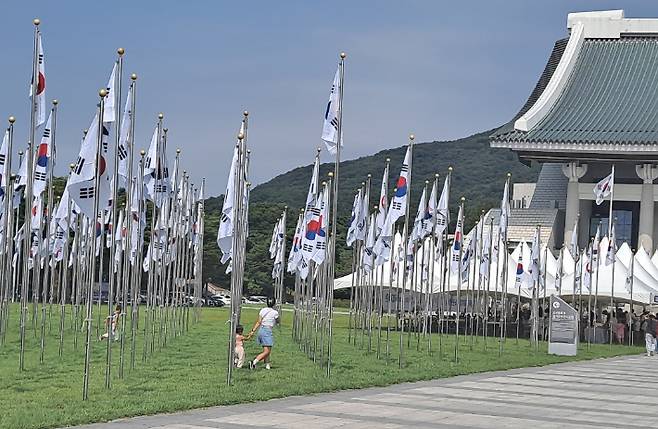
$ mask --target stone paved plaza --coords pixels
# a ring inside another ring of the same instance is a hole
[[[482,428],[584,429],[652,427],[658,420],[658,406],[655,401],[655,375],[658,370],[658,357],[634,356],[582,362],[559,364],[538,368],[530,368],[457,377],[446,379],[303,397],[297,397],[236,406],[216,407],[173,414],[127,419],[81,427],[87,429],[186,429],[291,428],[308,429],[345,427],[350,428]]]

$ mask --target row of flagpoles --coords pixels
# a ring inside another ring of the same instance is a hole
[[[40,20],[35,20],[34,51],[30,96],[31,113],[28,143],[17,174],[11,174],[15,120],[12,116],[0,149],[0,194],[2,206],[0,213],[0,340],[4,343],[10,320],[10,302],[19,299],[19,369],[25,370],[26,337],[28,329],[39,330],[40,362],[44,362],[47,334],[52,328],[52,306],[59,304],[59,356],[63,354],[66,335],[70,331],[74,350],[78,350],[78,335],[84,329],[85,335],[84,352],[83,399],[89,395],[94,325],[97,336],[107,326],[105,386],[111,388],[114,340],[120,341],[118,376],[122,379],[128,357],[131,369],[135,368],[138,331],[141,327],[144,361],[159,347],[166,346],[168,339],[183,334],[189,327],[189,304],[200,300],[203,228],[203,184],[196,190],[188,174],[179,167],[180,150],[176,151],[173,171],[170,175],[167,160],[167,131],[160,113],[148,150],[134,154],[135,116],[137,75],[131,75],[125,102],[122,106],[124,49],[119,49],[107,85],[99,91],[97,107],[89,128],[85,130],[76,162],[71,164],[63,195],[54,196],[54,168],[56,161],[57,100],[48,113],[45,93],[46,80]],[[107,318],[102,317],[103,284],[106,277],[108,281],[107,298]],[[141,299],[144,281],[146,306],[141,311],[138,304]],[[119,207],[120,188],[124,190],[125,206]],[[40,128],[43,136],[35,148],[35,134]],[[147,211],[152,223],[147,227]],[[70,329],[65,329],[70,316]]]

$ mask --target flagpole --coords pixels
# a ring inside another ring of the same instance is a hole
[[[20,340],[19,367],[20,371],[24,371],[25,331],[26,327],[27,295],[29,284],[29,272],[28,263],[30,248],[30,235],[28,231],[31,220],[32,192],[34,148],[34,142],[36,127],[37,94],[38,80],[38,52],[39,48],[38,44],[40,20],[37,18],[32,21],[35,27],[34,34],[33,57],[32,68],[31,91],[30,126],[28,136],[28,148],[25,156],[27,156],[27,180],[25,188],[25,210],[24,214],[25,236],[23,241],[22,264],[22,280],[20,326]]]
[[[12,265],[13,243],[13,239],[9,237],[12,231],[10,219],[12,211],[12,200],[13,186],[11,174],[11,169],[13,140],[15,117],[9,115],[8,140],[7,153],[2,174],[7,184],[5,190],[3,212],[3,217],[5,242],[2,244],[5,249],[3,276],[3,283],[6,289],[4,298],[2,302],[2,318],[0,318],[0,345],[5,343],[6,330],[8,326],[9,312],[10,293],[12,293],[14,283],[12,276],[13,269]],[[12,295],[11,300],[14,300]]]
[[[409,134],[409,148],[410,156],[408,168],[408,173],[406,203],[403,229],[402,242],[403,248],[407,244],[409,232],[408,229],[408,221],[410,206],[410,202],[412,177],[413,153],[413,146],[415,138],[414,134]],[[402,291],[401,304],[402,324],[399,339],[399,357],[398,362],[401,369],[403,366],[403,348],[404,326],[405,300],[407,278],[408,278],[406,263],[406,250],[403,249],[402,274]],[[412,329],[410,325],[408,329]]]
[[[634,271],[634,260],[635,252],[631,249],[630,274],[630,310],[628,319],[629,327],[629,348],[633,343],[633,317],[632,317],[634,313],[633,302]]]
[[[507,229],[508,225],[505,225],[503,237],[499,237],[499,241],[502,239],[504,262],[502,276],[501,294],[502,314],[502,326],[500,330],[499,351],[499,356],[502,355],[503,349],[503,343],[506,338],[507,316],[507,298],[508,266],[508,260],[509,256],[508,252]],[[507,173],[506,188],[509,193],[509,187],[511,180],[511,173]],[[508,199],[504,203],[506,208],[509,201],[509,194],[504,197]],[[505,222],[509,222],[507,218]]]
[[[112,197],[111,218],[113,227],[110,236],[110,254],[108,271],[109,275],[108,306],[108,323],[111,323],[111,317],[113,317],[113,305],[114,291],[116,286],[114,269],[116,264],[114,258],[114,254],[116,250],[115,235],[117,220],[118,186],[118,163],[119,157],[118,152],[120,141],[121,116],[122,67],[124,51],[123,47],[116,50],[118,55],[117,64],[117,75],[115,78],[116,90],[109,96],[114,97],[114,111],[115,137],[114,168],[112,180]],[[111,389],[111,371],[112,345],[114,338],[108,337],[106,352],[105,385],[107,389]],[[101,248],[101,262],[103,252]],[[111,325],[107,330],[111,332]],[[98,123],[101,128],[103,123]],[[99,284],[103,281],[99,278]],[[120,323],[118,319],[116,323]]]
[[[346,53],[341,51],[339,64],[340,72],[340,81],[339,90],[337,138],[336,153],[336,158],[334,171],[334,175],[333,204],[332,202],[333,209],[331,227],[331,239],[334,245],[331,246],[331,250],[330,261],[335,262],[336,242],[337,238],[336,233],[338,205],[339,177],[339,167],[342,142],[343,110],[344,82],[344,73]],[[328,347],[327,376],[331,375],[332,350],[333,336],[333,302],[329,301],[329,308],[328,331],[329,329]],[[333,300],[333,289],[334,271],[335,267],[331,267],[330,271],[329,281],[331,285],[330,299]]]
[[[92,298],[96,266],[95,252],[97,241],[94,234],[91,239],[91,263],[89,281],[87,292],[87,297],[86,320],[87,325],[85,355],[83,386],[83,401],[88,399],[90,370],[91,350],[92,314]],[[93,208],[94,218],[92,222],[96,221],[96,217],[99,210],[99,198],[98,194],[100,171],[99,167],[102,147],[103,125],[104,101],[107,94],[107,89],[101,89],[99,92],[100,99],[99,108],[95,163],[94,201]],[[95,231],[95,223],[92,223],[92,230]],[[100,282],[103,280],[99,278],[99,296],[100,294]],[[108,325],[108,332],[112,330]],[[107,341],[112,341],[109,337]]]
[[[432,330],[433,318],[432,318],[434,290],[434,280],[436,260],[436,247],[435,234],[438,216],[438,207],[437,194],[435,193],[433,202],[434,208],[434,213],[432,213],[432,228],[429,235],[430,251],[430,258],[431,269],[429,275],[429,282],[428,286],[429,294],[429,301],[427,306],[428,310],[426,315],[427,319],[429,333],[428,338],[428,354],[431,355],[432,335]],[[433,186],[438,194],[438,186],[439,174],[435,172]]]
[[[614,329],[612,325],[612,319],[613,313],[616,313],[616,310],[614,302],[615,282],[615,274],[616,256],[613,252],[612,265],[611,292],[610,301],[610,307],[608,319],[609,329],[609,343],[612,347],[613,339]],[[610,252],[611,246],[615,246],[617,244],[610,242],[615,239],[612,235],[612,231],[614,230],[614,225],[618,219],[614,218],[611,218],[612,220],[611,227],[608,227],[610,231],[608,237],[609,241],[608,248],[608,253]],[[611,193],[611,208],[612,206],[612,191]],[[608,254],[605,256],[607,261]],[[616,320],[616,314],[615,317]]]
[[[588,262],[590,266],[589,270],[586,266],[586,270],[589,274],[588,301],[587,321],[587,325],[589,329],[588,340],[588,350],[591,346],[592,338],[594,334],[592,312],[592,274],[593,261],[592,259],[594,251],[593,246],[594,241],[590,239],[589,247],[588,252],[589,250]],[[597,276],[598,278],[598,271]]]
[[[491,300],[490,296],[491,274],[492,265],[493,257],[492,250],[493,252],[493,233],[494,229],[493,222],[493,216],[490,216],[489,243],[487,269],[486,301],[486,305],[484,311],[484,331],[483,336],[484,346],[485,352],[487,347],[488,328],[489,322],[489,317]],[[495,294],[494,296],[494,306],[495,304]]]
[[[55,154],[55,138],[58,100],[52,100],[53,107],[51,111],[52,118],[50,134],[51,159],[48,162],[48,181],[49,185],[48,190],[47,214],[45,217],[42,209],[41,218],[41,225],[52,215],[54,194],[53,193],[53,174]],[[51,289],[55,271],[51,269],[51,274],[49,278],[48,271],[44,272],[44,280],[42,296],[41,330],[40,341],[40,363],[44,363],[46,307],[45,305],[46,297],[46,290],[50,284]],[[46,228],[46,244],[50,240],[51,234],[55,233],[50,228],[51,222],[47,222],[45,226]],[[41,226],[40,224],[39,235],[41,241]]]
[[[454,353],[455,363],[457,363],[459,359],[459,344],[460,312],[461,297],[462,269],[461,265],[463,256],[463,226],[465,216],[463,212],[464,209],[465,197],[460,197],[460,211],[462,214],[462,237],[458,237],[462,242],[459,248],[459,257],[457,271],[457,283],[456,298],[457,304],[455,322],[455,346]],[[460,220],[458,217],[457,222],[456,230],[460,228],[459,224]],[[452,240],[458,240],[457,236]]]

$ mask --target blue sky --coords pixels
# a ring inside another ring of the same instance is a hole
[[[510,119],[526,99],[543,68],[555,40],[565,36],[567,12],[623,8],[629,17],[658,17],[658,9],[646,1],[493,0],[448,2],[442,1],[292,1],[276,2],[255,0],[250,2],[204,1],[59,1],[14,2],[0,15],[0,32],[5,51],[0,72],[0,117],[17,116],[15,148],[25,144],[29,119],[28,87],[32,51],[32,18],[40,17],[46,58],[47,98],[60,100],[57,137],[58,155],[56,173],[62,174],[77,155],[81,133],[93,116],[98,90],[106,83],[118,46],[126,49],[124,72],[139,74],[136,126],[136,148],[146,148],[159,111],[164,112],[170,138],[170,160],[175,146],[182,149],[182,162],[196,183],[207,177],[207,195],[219,195],[224,191],[231,152],[244,108],[250,111],[250,146],[252,150],[252,182],[259,183],[297,166],[309,164],[320,141],[323,114],[340,51],[347,52],[344,112],[344,160],[405,144],[410,131],[416,134],[418,141],[453,139],[496,127]]]

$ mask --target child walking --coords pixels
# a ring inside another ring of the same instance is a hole
[[[234,366],[238,368],[242,368],[244,361],[245,356],[244,345],[244,341],[250,339],[243,335],[243,326],[239,324],[236,328],[235,337],[235,345]]]

